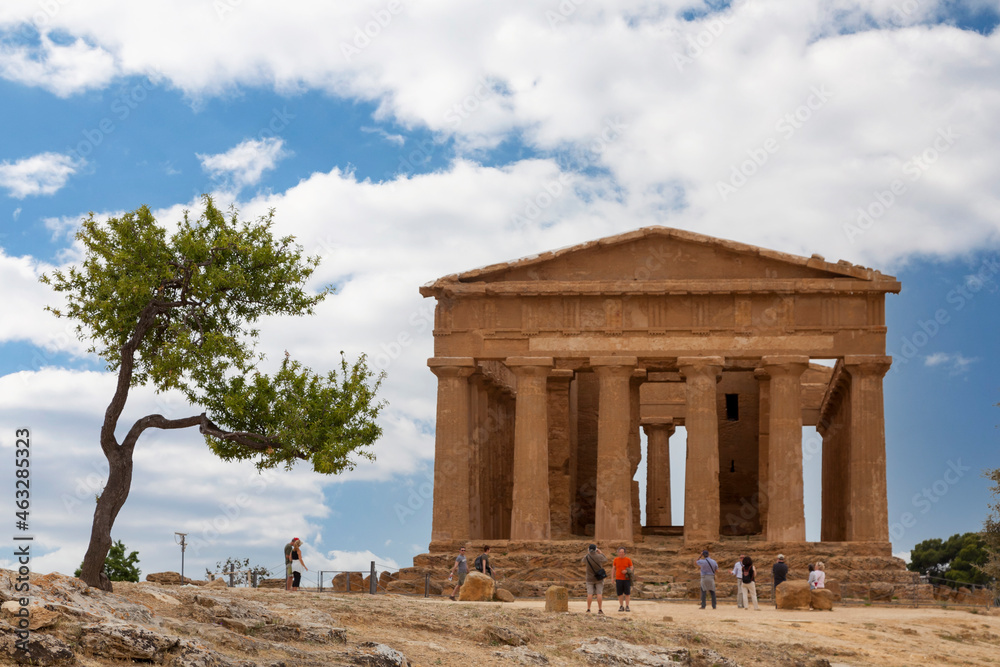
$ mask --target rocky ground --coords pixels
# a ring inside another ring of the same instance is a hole
[[[585,613],[585,601],[571,599],[568,614],[545,612],[542,600],[518,600],[512,603],[453,602],[445,598],[303,592],[293,594],[278,590],[182,587],[148,583],[115,585],[115,594],[106,594],[63,575],[33,575],[30,646],[34,664],[96,666],[148,663],[186,667],[364,665],[572,665],[576,664],[647,665],[990,665],[1000,663],[1000,614],[982,609],[839,606],[832,611],[778,611],[766,605],[759,611],[738,610],[731,601],[723,601],[718,610],[702,610],[692,602],[635,600],[630,613],[620,613],[610,599],[605,606],[606,616]],[[17,609],[13,573],[0,570],[0,599],[7,601],[0,616],[0,664],[25,664],[29,658],[16,648]]]

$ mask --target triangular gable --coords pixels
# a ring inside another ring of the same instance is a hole
[[[752,279],[814,279],[895,280],[876,271],[844,262],[830,263],[817,255],[807,258],[666,227],[646,227],[634,231],[520,259],[443,277],[433,284],[449,283],[547,281],[711,280]]]

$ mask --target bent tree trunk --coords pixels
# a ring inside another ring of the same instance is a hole
[[[105,560],[112,544],[111,530],[119,512],[129,495],[133,465],[131,448],[125,451],[120,447],[115,454],[108,456],[110,470],[107,484],[97,500],[89,546],[84,559],[80,578],[89,585],[108,592],[112,592],[112,583],[104,572]]]

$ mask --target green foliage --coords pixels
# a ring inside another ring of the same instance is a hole
[[[228,572],[236,571],[233,581],[234,585],[238,586],[251,583],[251,575],[256,574],[258,579],[271,576],[271,572],[268,568],[258,565],[251,567],[249,558],[242,559],[229,557],[224,561],[217,562],[216,569],[214,573],[206,568],[206,578],[211,578],[215,573],[219,575],[228,582],[229,580]]]
[[[139,582],[141,571],[137,566],[139,560],[137,551],[133,551],[126,556],[126,547],[120,539],[111,545],[104,564],[104,572],[111,581],[120,581]],[[75,571],[74,576],[80,577],[82,570],[82,566]]]
[[[224,460],[255,459],[258,468],[291,467],[295,460],[308,460],[316,471],[333,475],[353,468],[352,453],[374,460],[370,448],[382,433],[375,420],[385,404],[375,399],[382,377],[369,370],[364,354],[351,365],[342,354],[339,372],[316,374],[287,355],[273,377],[256,369],[263,357],[255,352],[259,320],[265,316],[313,314],[315,306],[333,290],[306,291],[305,286],[320,258],[306,258],[292,237],[274,237],[274,211],[253,222],[240,221],[234,208],[225,216],[206,195],[203,214],[195,220],[187,213],[170,235],[145,206],[102,223],[89,216],[76,236],[85,251],[82,264],[44,276],[41,280],[65,295],[66,306],[47,308],[56,315],[77,320],[76,331],[105,360],[110,371],[119,371],[119,387],[108,413],[116,423],[129,388],[152,383],[157,391],[180,390],[191,403],[207,409],[202,418],[139,420],[128,435],[137,437],[146,427],[173,428],[199,426],[210,449]],[[106,422],[104,432],[113,434],[117,424]]]
[[[916,545],[911,552],[911,562],[907,565],[908,569],[935,578],[945,579],[953,587],[970,584],[987,584],[990,578],[981,569],[988,559],[988,554],[985,542],[980,533],[956,534],[946,540],[936,538],[924,541]],[[945,583],[931,579],[931,583]]]
[[[988,558],[982,569],[992,581],[996,593],[1000,596],[1000,468],[985,470],[982,474],[993,482],[991,490],[994,502],[988,505],[990,511],[984,522],[983,529],[981,535],[988,552]]]

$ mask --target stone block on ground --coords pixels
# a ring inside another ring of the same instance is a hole
[[[146,575],[146,581],[156,583],[172,585],[190,584],[200,586],[205,586],[208,582],[197,580],[193,580],[187,577],[181,578],[180,574],[176,572],[171,572],[152,573]]]
[[[550,586],[546,591],[546,596],[545,611],[550,612],[568,612],[568,588],[561,586]]]
[[[492,578],[479,572],[474,571],[469,573],[459,592],[459,600],[464,601],[492,601],[494,595],[495,583]]]
[[[511,592],[505,589],[501,588],[496,588],[494,595],[496,600],[498,601],[507,603],[514,602],[516,598]]]
[[[812,609],[821,610],[833,610],[834,595],[833,592],[825,588],[810,590],[810,605]]]
[[[367,592],[367,588],[364,587],[363,575],[359,572],[341,573],[336,575],[333,579],[331,589],[335,592],[347,592],[348,574],[350,583],[350,592],[358,593],[359,592]]]
[[[825,589],[830,591],[833,596],[833,600],[838,602],[842,600],[842,595],[840,583],[839,581],[831,579],[827,579],[825,583]]]
[[[868,596],[870,601],[891,601],[895,588],[892,584],[881,582],[875,582],[870,585]]]
[[[208,582],[205,586],[205,588],[213,588],[217,589],[224,588],[228,588],[228,584],[226,580],[222,578],[218,578]]]
[[[776,589],[776,605],[778,609],[788,609],[809,608],[811,600],[811,593],[808,582],[803,581],[786,581],[780,584]]]

